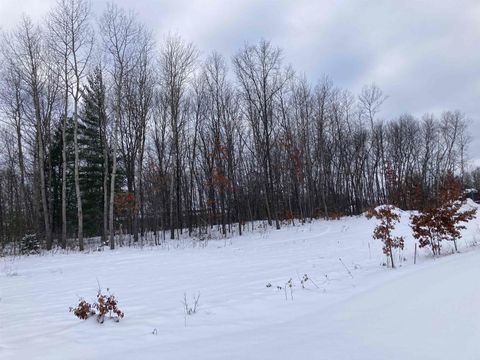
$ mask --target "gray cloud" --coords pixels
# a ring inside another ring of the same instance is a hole
[[[408,111],[418,116],[426,112],[438,113],[447,109],[461,109],[471,120],[472,142],[471,159],[480,159],[480,142],[474,135],[480,132],[480,110],[478,106],[480,91],[480,53],[476,47],[480,36],[480,3],[476,1],[371,1],[353,0],[349,1],[273,0],[217,1],[157,0],[116,0],[119,5],[134,9],[145,23],[154,30],[159,40],[169,31],[176,32],[196,44],[205,54],[216,49],[229,57],[247,41],[252,42],[265,37],[284,49],[285,60],[313,80],[325,74],[329,75],[336,84],[356,92],[365,84],[376,82],[389,97],[380,116],[391,118]],[[42,18],[55,0],[0,0],[0,25],[5,30],[14,25],[23,11],[37,19]],[[94,13],[100,14],[106,4],[104,0],[93,0]]]

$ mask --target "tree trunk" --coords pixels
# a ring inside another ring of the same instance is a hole
[[[66,174],[67,170],[66,139],[67,115],[68,109],[68,85],[66,81],[64,115],[62,127],[62,196],[62,207],[61,211],[62,215],[62,227],[61,242],[62,248],[66,249],[67,233],[67,223],[66,200],[66,186],[67,178]],[[67,77],[66,73],[64,77]]]
[[[40,101],[37,86],[35,82],[32,87],[33,89],[33,94],[35,111],[37,131],[38,160],[40,182],[39,187],[40,185],[41,198],[44,222],[46,246],[47,250],[51,250],[53,241],[52,240],[52,235],[49,216],[49,211],[47,199],[45,176],[44,156],[43,139],[42,129],[41,122],[41,118]]]
[[[78,232],[79,250],[82,251],[84,250],[83,227],[83,214],[82,199],[80,187],[79,168],[79,158],[78,135],[78,112],[77,114],[78,106],[78,100],[77,97],[74,101],[74,111],[73,115],[74,119],[74,141],[75,163],[74,175],[76,194],[77,202]]]
[[[114,217],[114,207],[115,187],[115,183],[117,163],[116,156],[117,158],[117,152],[118,142],[117,138],[118,130],[119,115],[119,111],[117,109],[117,114],[115,120],[113,139],[114,145],[113,143],[112,166],[112,170],[110,182],[110,189],[109,212],[109,225],[110,245],[110,249],[114,250],[115,246],[115,240]]]
[[[108,166],[108,159],[107,144],[105,127],[104,125],[103,132],[103,152],[104,162],[103,167],[104,165],[103,174],[103,224],[102,241],[104,245],[107,242],[108,230],[108,184],[109,171]]]

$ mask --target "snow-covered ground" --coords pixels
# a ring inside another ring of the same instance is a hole
[[[414,245],[408,225],[408,214],[404,213],[397,233],[407,235],[406,249],[395,256],[399,267],[394,270],[385,267],[380,242],[370,239],[376,220],[357,217],[328,221],[318,221],[302,226],[256,232],[226,240],[210,241],[206,247],[192,247],[188,241],[159,247],[129,248],[84,254],[61,254],[0,259],[0,359],[334,359],[480,359],[480,250],[474,246],[480,237],[480,221],[476,219],[471,222],[459,243],[460,253],[433,259],[424,248],[420,250],[417,264],[413,265]],[[118,323],[107,321],[101,326],[92,318],[83,322],[68,312],[69,307],[77,304],[80,296],[93,302],[99,284],[116,295],[126,317]],[[200,295],[198,312],[185,318],[183,303],[184,293],[192,304],[192,296]],[[290,277],[294,285],[292,293],[283,290]],[[310,278],[302,289],[300,280],[305,274]],[[451,250],[450,244],[444,244],[444,254]]]

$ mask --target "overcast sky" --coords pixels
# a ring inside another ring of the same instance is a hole
[[[473,141],[470,148],[470,156],[480,165],[480,113],[480,1],[432,1],[379,1],[289,0],[279,1],[248,0],[214,1],[160,0],[115,0],[118,5],[136,10],[140,19],[151,28],[160,40],[167,32],[175,32],[196,45],[205,54],[215,49],[229,57],[247,41],[252,43],[264,37],[284,50],[285,60],[299,72],[303,72],[313,81],[327,74],[335,84],[357,93],[363,85],[375,82],[388,96],[380,116],[388,119],[407,112],[419,115],[429,111],[440,115],[442,110],[458,109],[465,112],[471,123],[470,128]],[[0,27],[6,31],[16,24],[22,13],[26,13],[36,20],[44,16],[56,0],[0,0]],[[98,16],[104,10],[106,0],[92,0],[93,10]]]

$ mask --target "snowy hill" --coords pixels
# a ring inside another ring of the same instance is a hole
[[[61,254],[0,259],[0,359],[93,359],[109,357],[115,359],[451,359],[480,359],[480,281],[480,251],[475,246],[480,235],[478,219],[471,222],[459,243],[460,253],[433,259],[425,249],[419,249],[417,263],[413,265],[414,245],[408,225],[409,214],[404,211],[396,232],[407,237],[405,249],[395,254],[399,268],[392,270],[382,265],[385,261],[380,242],[370,239],[376,221],[362,216],[329,221],[318,221],[302,226],[256,232],[226,240],[210,241],[206,247],[192,247],[189,242],[174,243],[159,247],[129,248],[85,254]],[[82,322],[67,311],[82,297],[89,301],[94,299],[99,284],[104,289],[109,288],[117,297],[125,316],[119,323],[109,322],[100,325],[92,318]],[[189,302],[200,293],[199,309],[196,314],[185,316],[183,302],[185,292]],[[443,254],[451,253],[452,246],[444,243]],[[301,280],[306,274],[308,279],[302,288]],[[284,287],[291,278],[293,287]]]

